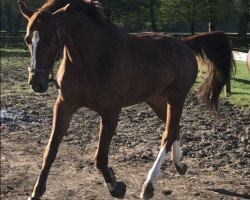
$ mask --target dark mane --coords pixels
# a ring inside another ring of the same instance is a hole
[[[97,1],[93,1],[77,0],[49,0],[39,9],[37,9],[41,12],[47,12],[52,13],[65,6],[68,4],[72,5],[71,6],[71,11],[74,12],[74,11],[83,12],[94,19],[102,22],[106,22],[107,20],[103,13],[103,11],[100,5]]]

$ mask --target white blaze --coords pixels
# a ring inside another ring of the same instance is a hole
[[[32,42],[32,69],[36,69],[36,56],[37,46],[40,38],[39,35],[38,31],[34,31],[33,33]]]

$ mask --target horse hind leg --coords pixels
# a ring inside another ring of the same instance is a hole
[[[167,153],[171,150],[171,146],[173,151],[172,154],[172,158],[175,164],[177,171],[181,174],[185,174],[187,168],[185,164],[181,162],[181,152],[179,146],[179,142],[180,138],[179,133],[179,124],[186,94],[182,97],[178,97],[180,93],[175,93],[170,96],[168,95],[167,111],[166,122],[166,128],[162,138],[161,148],[157,158],[153,166],[149,171],[147,178],[143,186],[142,191],[140,197],[143,199],[149,199],[153,197],[154,189],[154,185],[159,176],[160,172],[160,169],[163,163]]]
[[[185,163],[181,162],[182,158],[182,153],[181,149],[180,142],[179,140],[175,140],[172,146],[171,157],[171,159],[173,162],[177,171],[180,175],[184,175],[186,173],[187,169],[187,165]]]
[[[156,96],[158,97],[154,97],[146,101],[147,104],[152,108],[155,113],[162,121],[166,122],[166,116],[167,104],[167,100],[165,97],[161,96]],[[173,143],[172,148],[171,155],[171,159],[174,163],[176,169],[178,173],[182,175],[186,173],[187,167],[184,163],[181,163],[182,157],[182,153],[179,140],[177,140]]]

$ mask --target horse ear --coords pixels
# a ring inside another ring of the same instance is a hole
[[[59,9],[52,14],[52,16],[53,16],[55,20],[57,20],[63,15],[64,15],[69,8],[70,6],[70,4],[67,4],[67,5]]]
[[[21,1],[18,1],[19,7],[22,14],[25,18],[29,20],[30,18],[33,14],[33,12],[29,10],[25,3]]]

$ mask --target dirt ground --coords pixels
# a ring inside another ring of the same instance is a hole
[[[250,199],[250,116],[250,112],[225,102],[221,102],[220,115],[216,116],[210,113],[201,105],[197,102],[196,98],[192,92],[187,99],[181,122],[181,143],[183,151],[184,159],[188,166],[187,175],[181,176],[176,172],[168,154],[156,187],[155,194],[153,199],[158,200],[168,199],[172,200],[231,199]],[[41,167],[42,155],[50,134],[52,118],[52,107],[56,97],[56,88],[50,88],[48,93],[40,95],[33,93],[26,84],[27,74],[18,68],[13,75],[8,69],[2,68],[2,78],[3,87],[16,88],[9,91],[2,91],[1,118],[1,200],[24,200],[30,195]],[[113,200],[103,183],[103,178],[93,166],[94,156],[98,140],[98,134],[99,118],[97,114],[87,108],[82,108],[74,116],[68,134],[60,147],[57,158],[53,166],[48,180],[47,187],[43,200]],[[123,109],[117,130],[117,135],[113,138],[110,154],[110,164],[113,168],[118,180],[124,181],[127,185],[127,192],[124,199],[138,199],[144,181],[158,153],[161,140],[161,134],[164,129],[164,125],[146,104],[141,104]],[[21,83],[17,89],[13,80]]]
[[[249,136],[249,112],[237,108],[225,102],[221,106],[221,116],[217,117],[206,111],[199,105],[195,105],[194,97],[190,97],[184,111],[181,126],[182,137],[181,141],[186,162],[189,166],[187,174],[183,177],[177,174],[168,156],[163,166],[161,175],[156,188],[154,199],[250,199]],[[1,182],[1,199],[11,200],[24,199],[30,194],[41,166],[41,157],[49,136],[52,116],[52,109],[48,106],[43,106],[38,103],[30,103],[29,108],[22,110],[12,109],[11,107],[2,109]],[[87,109],[81,109],[75,115],[68,134],[60,148],[59,153],[48,180],[47,191],[43,199],[58,199],[62,200],[75,199],[112,199],[104,187],[102,177],[93,166],[93,159],[98,139],[98,130],[99,118],[95,113]],[[127,194],[124,199],[137,199],[146,176],[158,152],[161,137],[161,133],[164,129],[164,125],[144,103],[124,109],[120,117],[120,121],[117,130],[117,134],[113,140],[110,155],[110,164],[114,169],[118,179],[123,180],[127,183]],[[165,195],[164,190],[172,190],[172,195]],[[24,100],[29,102],[31,96]]]

